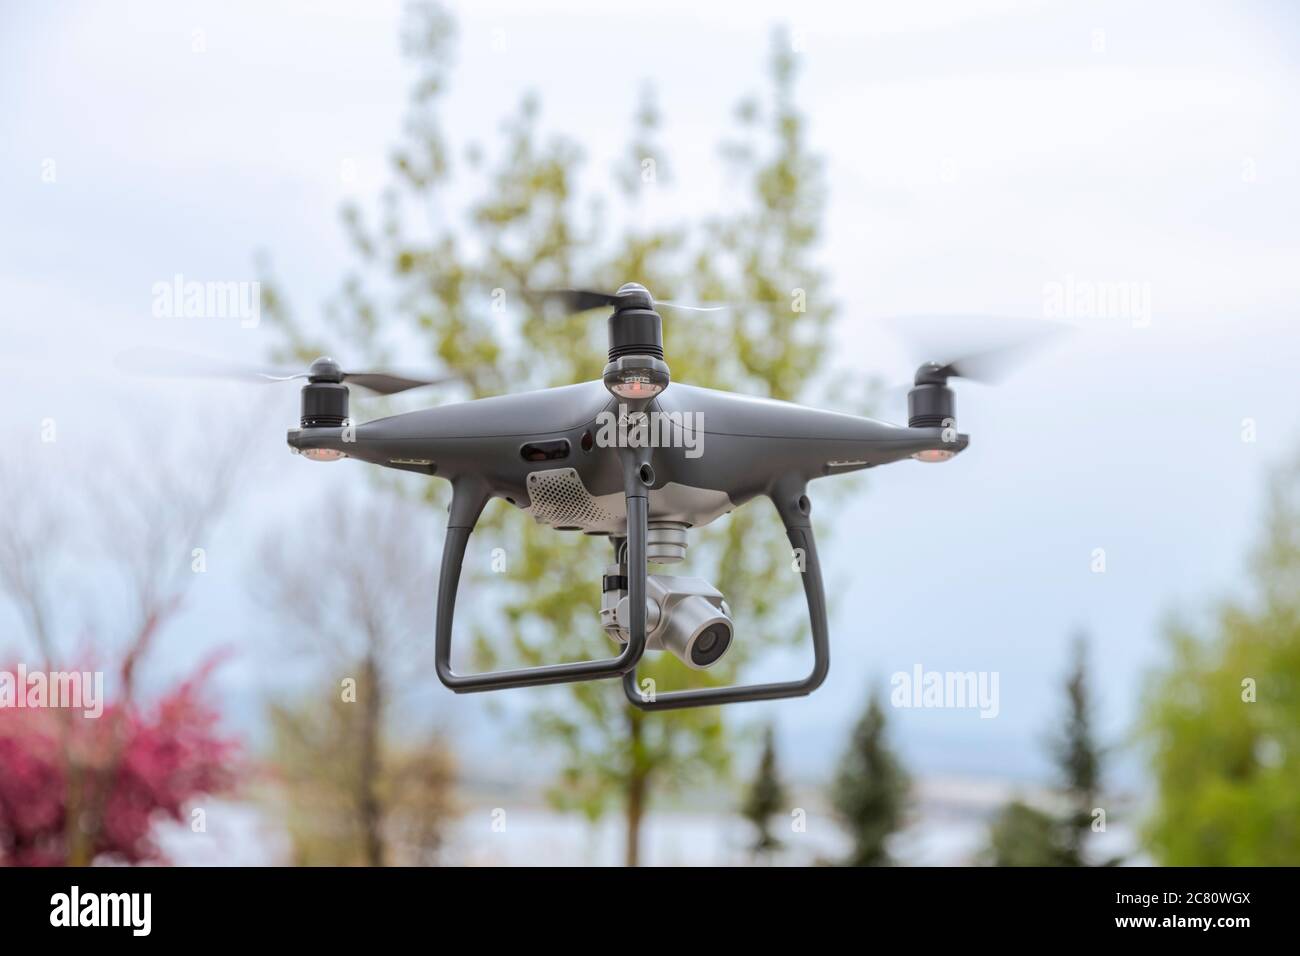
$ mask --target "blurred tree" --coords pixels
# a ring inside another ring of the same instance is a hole
[[[1204,634],[1178,622],[1168,626],[1166,664],[1149,677],[1143,702],[1139,736],[1149,750],[1157,791],[1155,808],[1145,827],[1146,842],[1159,864],[1182,866],[1295,865],[1300,862],[1300,663],[1300,463],[1296,461],[1273,476],[1262,538],[1255,547],[1251,563],[1255,593],[1251,600],[1221,602]]]
[[[778,770],[774,729],[770,724],[765,728],[762,751],[756,774],[743,807],[743,815],[755,826],[756,834],[752,849],[757,856],[769,856],[781,848],[781,842],[771,831],[771,817],[783,814],[787,807],[788,798]]]
[[[1,462],[0,486],[41,489],[0,514],[0,593],[9,599],[38,663],[29,669],[101,671],[114,680],[100,717],[86,717],[83,709],[0,710],[0,861],[88,866],[100,857],[123,862],[162,861],[150,837],[154,812],[179,820],[193,798],[232,789],[242,774],[235,744],[219,734],[217,712],[205,703],[201,693],[214,660],[150,703],[138,699],[138,673],[179,610],[207,555],[203,544],[230,495],[245,448],[235,437],[222,438],[221,427],[208,423],[202,444],[172,456],[159,454],[157,445],[80,455],[80,461],[95,461],[94,470],[56,470],[55,459],[23,462],[17,454]],[[78,628],[66,611],[76,603],[103,604],[81,648],[71,650],[69,633]],[[125,621],[121,634],[105,632],[105,620]],[[127,606],[109,608],[112,597],[122,596]],[[157,434],[144,427],[138,433],[157,443]]]
[[[853,841],[853,849],[844,863],[851,866],[885,866],[893,863],[888,847],[889,837],[902,826],[910,785],[908,776],[886,741],[886,717],[874,691],[870,697],[865,711],[857,723],[833,784],[831,794],[833,805]]]
[[[152,835],[159,816],[188,825],[190,808],[202,797],[231,791],[240,776],[237,744],[218,731],[219,714],[204,698],[210,667],[206,667],[147,705],[123,699],[106,704],[100,717],[88,717],[83,710],[0,708],[0,865],[47,866],[85,865],[97,860],[117,864],[166,863]],[[91,672],[94,665],[74,668],[63,665],[57,670]]]
[[[398,707],[402,697],[435,684],[427,636],[435,600],[426,578],[432,555],[429,540],[415,521],[417,506],[388,491],[366,500],[331,498],[327,506],[313,508],[316,535],[305,537],[276,531],[267,537],[256,574],[259,596],[272,613],[281,634],[293,641],[295,663],[311,667],[312,687],[328,689],[305,694],[293,704],[272,706],[272,756],[288,805],[287,818],[298,862],[307,865],[427,864],[436,861],[453,808],[454,760],[442,736],[433,730],[417,731]]]
[[[985,853],[989,863],[995,866],[1064,866],[1077,865],[1076,858],[1066,840],[1067,829],[1052,815],[1018,800],[1013,800],[1000,811],[990,830],[989,846]]]
[[[1073,644],[1073,660],[1065,682],[1066,704],[1065,727],[1051,745],[1063,787],[1066,804],[1065,816],[1062,822],[1068,861],[1065,865],[1088,866],[1085,844],[1093,828],[1101,785],[1102,751],[1093,731],[1093,703],[1089,689],[1086,639],[1080,634]]]
[[[325,703],[317,696],[304,697],[291,706],[275,705],[271,708],[272,745],[271,757],[287,807],[285,817],[296,865],[329,866],[435,865],[442,860],[447,824],[454,814],[455,761],[442,736],[434,731],[422,736],[375,733],[373,708],[340,695]],[[360,700],[375,699],[373,674],[358,679],[356,690]]]
[[[495,162],[476,144],[466,146],[462,170],[440,123],[440,97],[446,89],[455,26],[441,5],[412,6],[403,44],[417,71],[403,142],[392,155],[396,179],[383,193],[373,224],[353,205],[342,216],[360,262],[326,312],[324,329],[304,329],[268,273],[263,311],[286,331],[291,350],[304,359],[320,353],[321,336],[372,361],[422,352],[465,377],[470,397],[598,379],[605,360],[604,323],[591,315],[567,316],[550,310],[527,290],[580,285],[611,288],[634,278],[664,298],[723,300],[743,304],[726,312],[665,315],[665,333],[674,379],[790,400],[806,392],[827,355],[821,341],[833,313],[821,273],[811,264],[823,209],[820,162],[808,151],[804,118],[794,104],[795,59],[784,33],[773,37],[771,96],[766,106],[747,100],[737,111],[738,133],[723,146],[730,189],[725,214],[679,225],[659,225],[658,202],[672,180],[657,138],[660,119],[651,94],[645,92],[635,113],[631,142],[613,174],[613,202],[596,194],[580,205],[578,144],[562,136],[541,137],[538,98],[529,94],[503,126],[503,145]],[[647,715],[626,705],[616,681],[531,692],[530,732],[563,752],[563,769],[551,795],[554,805],[596,818],[618,802],[626,814],[626,863],[638,863],[640,825],[653,793],[728,770],[730,753],[718,708]],[[492,576],[496,609],[477,608],[475,661],[481,666],[519,665],[606,656],[613,652],[598,625],[599,569],[611,559],[607,543],[584,537],[559,537],[497,501],[481,520],[466,568],[466,589],[487,575],[472,557],[476,545],[500,542],[509,570]],[[800,618],[781,613],[799,585],[776,514],[746,507],[719,525],[693,532],[689,563],[728,595],[743,637],[727,659],[708,673],[688,670],[667,655],[649,656],[639,672],[662,689],[729,682],[746,656],[770,642],[801,633]],[[427,498],[439,508],[446,502],[443,482],[429,482]]]
[[[1047,742],[1060,776],[1058,792],[1065,808],[1059,816],[1017,800],[1007,805],[993,824],[985,857],[994,866],[1092,866],[1086,844],[1094,827],[1102,784],[1103,750],[1094,735],[1094,704],[1089,688],[1086,638],[1081,635],[1073,641],[1071,665],[1063,685],[1066,702],[1063,728]],[[1121,860],[1112,857],[1099,865],[1115,865]]]

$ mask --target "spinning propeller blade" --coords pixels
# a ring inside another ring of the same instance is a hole
[[[452,381],[458,380],[458,376],[444,376],[428,378],[415,378],[387,372],[342,372],[342,381],[360,386],[378,394],[389,395],[420,387],[442,384]]]
[[[120,370],[136,376],[167,378],[200,378],[223,379],[263,384],[306,377],[306,373],[296,373],[283,369],[250,366],[228,360],[181,350],[154,346],[141,346],[118,352],[113,362]]]
[[[293,372],[283,369],[259,368],[200,354],[160,347],[138,347],[123,351],[114,358],[117,367],[130,374],[152,377],[224,379],[262,384],[308,378],[310,372]],[[389,395],[420,387],[439,384],[456,380],[458,376],[418,377],[383,371],[340,372],[338,380],[353,384],[379,394]]]
[[[1060,322],[986,315],[942,314],[891,317],[884,322],[903,342],[910,356],[917,364],[932,363],[942,367],[949,375],[987,384],[995,384],[1002,381],[1040,349],[1071,331],[1074,327]]]
[[[540,290],[537,294],[547,299],[561,303],[569,313],[583,312],[602,307],[614,307],[620,302],[619,296],[590,290],[574,289],[549,289]]]
[[[722,311],[732,307],[728,304],[717,304],[705,306],[687,304],[664,300],[655,300],[656,306],[661,306],[673,309],[696,312],[711,312]]]
[[[562,303],[567,311],[575,313],[603,307],[616,307],[630,298],[626,295],[612,294],[582,289],[550,289],[540,290],[535,294]],[[653,305],[675,309],[698,312],[711,312],[724,310],[730,306],[726,304],[696,305],[666,300],[653,299]]]

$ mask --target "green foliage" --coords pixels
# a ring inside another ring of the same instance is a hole
[[[772,85],[766,106],[741,109],[739,128],[725,149],[729,176],[744,197],[723,214],[670,226],[644,224],[657,191],[671,188],[668,163],[658,137],[660,115],[648,90],[634,112],[631,140],[608,193],[584,194],[579,188],[582,149],[568,137],[542,134],[540,101],[529,94],[503,125],[501,148],[493,153],[475,144],[455,149],[438,122],[454,41],[454,24],[439,5],[417,5],[410,9],[404,47],[418,73],[402,142],[393,155],[394,176],[373,222],[356,206],[343,213],[359,262],[327,314],[324,332],[335,349],[381,362],[398,350],[407,366],[421,353],[466,378],[469,397],[598,379],[605,359],[604,323],[590,314],[566,317],[535,298],[527,290],[580,285],[613,289],[626,280],[640,281],[661,298],[712,299],[748,304],[719,313],[669,313],[664,320],[669,364],[676,380],[788,399],[804,392],[823,362],[822,335],[833,315],[822,274],[811,264],[823,207],[819,160],[808,152],[804,119],[794,106],[795,61],[783,34],[773,39]],[[564,754],[564,771],[552,793],[554,804],[596,817],[620,801],[635,832],[651,787],[666,788],[728,771],[730,752],[718,709],[673,711],[648,717],[627,707],[617,681],[536,693],[531,732]],[[484,609],[475,622],[477,659],[482,666],[516,666],[610,656],[614,649],[598,626],[599,570],[611,557],[607,543],[581,536],[558,536],[499,501],[485,512],[470,547],[465,588],[485,577],[474,548],[504,548],[508,571],[491,575],[496,616]],[[667,655],[650,655],[639,673],[663,690],[730,682],[747,655],[800,629],[782,610],[799,585],[775,512],[761,506],[739,510],[718,525],[692,532],[688,572],[712,580],[727,596],[744,636],[725,661],[707,673],[688,670]],[[264,309],[287,333],[293,349],[305,359],[320,346],[294,318],[283,295],[268,278]],[[441,509],[446,489],[431,481],[427,499]]]
[[[1077,859],[1068,843],[1067,836],[1068,828],[1062,827],[1061,822],[1051,815],[1017,800],[1009,803],[1002,809],[991,828],[988,855],[991,866],[1064,866],[1077,865]]]
[[[889,838],[903,823],[910,785],[908,776],[889,746],[886,736],[886,718],[877,695],[873,693],[862,716],[855,727],[832,788],[832,803],[853,841],[853,848],[845,864],[853,866],[884,866],[893,864],[887,845]]]
[[[1158,794],[1145,830],[1147,844],[1158,862],[1167,865],[1295,865],[1300,863],[1300,466],[1300,462],[1274,476],[1264,533],[1251,560],[1257,592],[1249,602],[1221,602],[1203,633],[1177,623],[1168,627],[1166,664],[1151,676],[1144,696],[1141,736],[1149,751]]]
[[[742,810],[743,814],[755,827],[756,834],[752,849],[756,855],[772,854],[781,848],[781,842],[771,831],[771,819],[784,813],[788,806],[788,797],[778,769],[774,729],[769,724],[764,731],[763,747],[755,777],[752,782]]]

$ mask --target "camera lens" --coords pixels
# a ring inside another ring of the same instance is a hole
[[[730,630],[724,624],[718,623],[709,627],[699,635],[692,645],[690,654],[692,663],[701,667],[706,667],[718,660],[726,650],[731,640]]]
[[[713,666],[728,652],[733,641],[733,626],[726,603],[716,589],[701,579],[649,574],[647,581],[647,604],[658,611],[653,620],[647,618],[647,650],[661,650],[669,652],[689,668],[700,670]],[[602,598],[607,601],[612,595],[620,597],[617,615],[619,628],[626,630],[627,625],[625,608],[629,599],[619,591],[605,591]]]

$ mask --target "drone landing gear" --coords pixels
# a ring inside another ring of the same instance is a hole
[[[829,638],[823,586],[811,523],[809,518],[810,506],[801,486],[785,482],[774,489],[770,496],[783,522],[795,556],[796,567],[801,568],[812,632],[814,660],[810,673],[801,680],[753,685],[694,689],[657,694],[652,686],[642,687],[638,685],[635,666],[623,675],[624,694],[634,706],[647,711],[655,711],[804,696],[818,688],[826,677],[829,667]]]
[[[808,695],[824,681],[829,667],[829,642],[823,586],[809,514],[809,506],[801,482],[781,482],[769,494],[782,520],[802,574],[812,630],[814,661],[811,672],[803,680],[734,687],[708,688],[663,693],[643,692],[636,680],[636,668],[645,650],[647,631],[647,601],[648,489],[654,482],[654,473],[648,462],[648,449],[624,450],[625,491],[627,514],[628,639],[621,652],[613,658],[475,674],[457,674],[451,667],[452,625],[459,580],[468,540],[492,493],[484,481],[466,478],[453,480],[453,496],[440,572],[435,645],[435,666],[441,682],[456,693],[464,693],[622,677],[625,694],[632,705],[651,711]]]
[[[629,539],[629,592],[633,599],[630,614],[629,640],[620,654],[610,659],[531,667],[504,671],[465,675],[455,673],[451,665],[452,624],[460,574],[469,537],[491,495],[482,482],[465,479],[453,482],[453,497],[444,547],[439,583],[435,645],[435,666],[441,682],[456,693],[476,692],[617,677],[635,667],[644,652],[646,637],[645,600],[647,575],[646,546],[648,518],[648,499],[643,488],[637,496],[630,487],[626,499]]]

